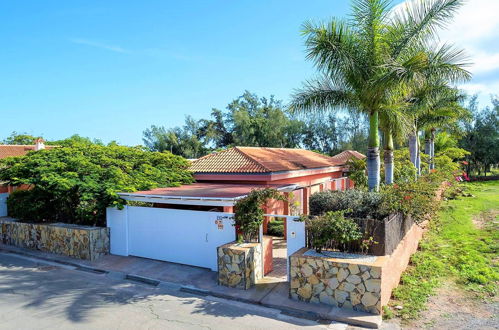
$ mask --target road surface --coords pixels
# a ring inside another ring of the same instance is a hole
[[[315,329],[346,329],[347,325],[338,323],[328,324],[319,324],[313,321],[291,317],[273,309],[210,297],[202,297],[172,289],[153,287],[144,284],[118,279],[113,279],[111,275],[90,273],[72,268],[48,263],[12,254],[0,252],[0,329],[232,329],[292,329],[296,328]]]

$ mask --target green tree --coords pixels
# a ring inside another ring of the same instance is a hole
[[[435,35],[437,28],[443,27],[462,4],[462,0],[439,0],[411,2],[397,12],[391,11],[391,1],[383,0],[354,0],[350,20],[333,19],[328,24],[319,24],[305,23],[303,32],[306,37],[307,58],[313,61],[322,76],[306,83],[303,89],[294,94],[291,109],[295,111],[324,111],[341,108],[368,114],[370,123],[367,159],[369,190],[378,190],[380,179],[379,134],[379,115],[384,111],[390,111],[388,105],[394,92],[404,84],[409,84],[424,77],[424,73],[436,72],[442,77],[455,81],[469,78],[470,74],[459,65],[462,53],[445,44],[440,47],[428,48],[429,42]]]
[[[12,134],[1,142],[4,144],[13,145],[33,145],[38,137],[24,133],[18,133],[14,131],[14,132],[10,133]]]
[[[191,173],[187,170],[188,162],[184,159],[169,153],[149,152],[137,147],[107,146],[93,145],[77,145],[33,152],[21,157],[12,157],[0,160],[0,181],[13,185],[25,184],[31,186],[31,190],[14,192],[8,199],[11,216],[33,221],[57,221],[80,224],[105,226],[105,217],[106,207],[113,205],[120,206],[124,202],[118,197],[117,192],[139,191],[164,186],[174,186],[194,182]]]
[[[143,133],[143,141],[145,145],[149,150],[162,152],[167,151],[186,158],[197,158],[206,155],[209,150],[202,138],[202,125],[201,121],[196,120],[189,116],[186,116],[184,127],[176,127],[168,129],[154,125],[147,129]]]
[[[475,96],[470,102],[469,109],[473,115],[473,120],[464,123],[465,134],[464,134],[458,145],[471,153],[465,158],[468,161],[467,172],[469,176],[472,170],[476,170],[479,176],[483,172],[486,176],[492,165],[496,167],[499,163],[499,101],[496,97],[492,99],[492,108],[488,107],[479,111]]]

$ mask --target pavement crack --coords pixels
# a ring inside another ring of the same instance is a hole
[[[195,326],[205,328],[211,330],[212,328],[208,326],[201,324],[184,321],[181,320],[164,318],[162,317],[154,311],[154,306],[152,305],[147,305],[147,308],[152,315],[158,320],[160,320],[168,322],[181,324],[186,325]]]

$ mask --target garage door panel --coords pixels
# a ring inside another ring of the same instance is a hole
[[[217,212],[209,212],[140,207],[128,207],[128,218],[129,254],[131,255],[179,263],[209,268],[216,270],[217,264],[216,248],[223,244],[233,241],[235,237],[234,228],[230,219],[230,214]]]

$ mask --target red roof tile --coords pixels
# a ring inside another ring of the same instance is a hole
[[[0,159],[1,159],[14,156],[21,156],[25,155],[30,151],[36,150],[35,149],[35,145],[0,145]],[[51,146],[45,146],[45,149],[49,149],[53,147]]]
[[[334,160],[341,164],[346,164],[348,160],[355,157],[355,158],[360,159],[364,159],[366,156],[361,153],[358,152],[353,150],[346,150],[332,157]]]
[[[192,162],[190,170],[197,173],[264,173],[318,168],[335,166],[340,164],[331,157],[323,155],[307,150],[301,149],[279,148],[247,147],[236,147],[222,151],[210,154]]]

